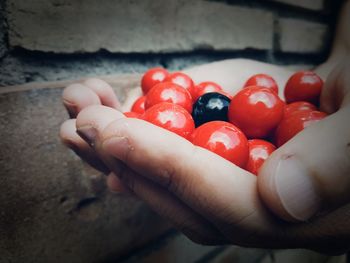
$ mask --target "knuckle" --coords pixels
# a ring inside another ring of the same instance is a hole
[[[159,178],[159,183],[163,185],[168,191],[175,192],[177,191],[177,185],[174,180],[175,174],[175,172],[173,168],[169,166],[159,170],[159,176],[156,177]]]
[[[77,126],[79,126],[89,124],[95,126],[101,118],[105,116],[105,112],[104,111],[106,107],[105,107],[101,105],[89,105],[81,110],[77,116],[76,118],[77,120]]]
[[[94,111],[98,109],[98,106],[96,105],[91,105],[89,106],[88,106],[82,109],[77,116],[77,123],[80,120],[90,116]]]
[[[103,142],[104,141],[110,138],[115,136],[118,137],[123,137],[128,138],[129,130],[128,132],[129,126],[129,119],[123,117],[121,113],[120,114],[121,117],[113,120],[104,128],[101,134],[101,138]],[[114,115],[118,114],[118,112],[116,110]]]

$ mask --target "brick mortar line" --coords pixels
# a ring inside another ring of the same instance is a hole
[[[82,78],[70,80],[55,81],[49,82],[34,82],[18,85],[0,87],[0,95],[3,94],[11,93],[16,92],[20,92],[32,90],[36,90],[52,88],[62,88],[66,87],[66,86],[77,82],[81,82],[92,77],[84,77],[86,78]],[[104,80],[108,82],[109,81],[113,82],[113,80],[117,80],[121,81],[124,80],[135,81],[139,79],[140,75],[136,74],[116,74],[118,75],[113,75],[95,76],[97,77]],[[131,80],[128,79],[131,78]]]
[[[11,51],[19,56],[49,56],[52,58],[67,57],[78,58],[76,59],[82,58],[85,56],[97,55],[106,56],[106,55],[118,58],[144,59],[155,58],[159,57],[161,59],[165,58],[166,59],[173,57],[180,56],[187,56],[189,57],[193,55],[226,55],[235,54],[239,52],[250,54],[258,54],[267,52],[270,49],[263,49],[247,47],[240,49],[221,49],[217,50],[213,49],[199,49],[195,49],[187,51],[182,50],[176,51],[166,51],[152,52],[142,51],[138,52],[134,51],[128,52],[112,52],[105,48],[101,48],[95,51],[85,51],[63,52],[59,51],[57,52],[53,51],[35,50],[25,48],[21,46],[14,46]]]
[[[272,12],[277,14],[282,17],[289,17],[299,19],[305,19],[310,20],[316,22],[327,22],[330,16],[334,15],[334,13],[325,10],[327,9],[327,4],[324,5],[323,9],[319,10],[315,10],[304,7],[299,6],[290,4],[277,2],[271,0],[265,1],[262,5],[262,2],[258,0],[253,1],[248,3],[242,0],[241,1],[233,0],[205,0],[211,2],[219,2],[234,6],[244,7],[252,9],[258,9]]]

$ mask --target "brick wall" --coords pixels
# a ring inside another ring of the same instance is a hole
[[[142,72],[150,66],[161,65],[173,70],[224,58],[245,57],[280,64],[300,64],[313,65],[325,60],[328,51],[333,29],[336,1],[312,0],[303,1],[279,0],[262,1],[222,0],[171,0],[159,1],[155,0],[133,1],[123,0],[117,1],[107,0],[97,1],[91,0],[81,1],[59,0],[5,0],[0,6],[0,86],[36,81],[56,80],[103,74],[134,72]]]
[[[138,76],[121,74],[140,72],[152,66],[160,65],[173,70],[220,59],[243,57],[285,65],[312,66],[326,59],[335,15],[334,1],[310,0],[239,1],[229,0],[225,1],[185,0],[168,1],[56,0],[8,0],[0,2],[0,86],[67,79],[89,76],[115,74],[120,78],[106,77],[122,100],[125,93],[139,82]],[[0,171],[6,175],[0,177],[0,262],[166,262],[205,262],[212,263],[235,262],[324,262],[330,258],[313,252],[303,250],[287,251],[270,251],[258,249],[246,249],[234,246],[217,246],[211,247],[195,244],[177,232],[140,202],[132,198],[114,195],[108,192],[102,175],[86,167],[76,156],[61,145],[57,135],[60,123],[67,117],[60,100],[60,95],[66,82],[57,84],[42,83],[24,87],[0,87],[0,135],[4,139],[0,140]],[[345,262],[345,257],[334,257],[332,262]]]

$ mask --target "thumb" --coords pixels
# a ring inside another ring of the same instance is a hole
[[[287,221],[305,221],[316,215],[338,207],[350,201],[350,124],[349,120],[350,112],[350,107],[348,106],[341,109],[334,114],[313,125],[306,128],[291,140],[273,153],[263,166],[260,171],[258,178],[258,187],[260,195],[267,207],[278,216]]]

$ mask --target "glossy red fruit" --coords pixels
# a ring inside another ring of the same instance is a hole
[[[163,68],[159,67],[155,67],[157,68],[152,68],[147,71],[146,71],[141,80],[141,87],[144,94],[147,94],[150,89],[155,85],[164,81],[165,78],[169,75],[168,71]]]
[[[284,110],[284,114],[283,118],[288,118],[288,117],[296,112],[303,111],[312,111],[317,110],[316,106],[308,102],[302,101],[297,101],[299,102],[294,102],[285,106]]]
[[[145,112],[145,102],[146,96],[142,96],[140,97],[136,100],[132,106],[131,111],[134,112],[142,114]]]
[[[248,159],[248,142],[246,137],[241,130],[232,124],[227,122],[221,121],[211,121],[213,122],[208,122],[198,127],[193,133],[191,137],[192,144],[202,147],[211,151],[232,162],[240,167],[244,167]]]
[[[131,118],[135,118],[142,119],[141,116],[141,114],[136,112],[125,112],[123,113],[126,117]]]
[[[169,82],[164,82],[156,85],[150,90],[146,96],[145,103],[145,110],[159,103],[163,102],[167,102],[176,104],[186,109],[190,114],[192,111],[192,99],[190,94],[187,90],[180,86],[176,84]]]
[[[282,118],[285,104],[278,96],[275,92],[270,89],[258,87],[259,86],[252,86],[243,89],[234,96],[230,104],[228,114],[230,122],[240,128],[248,138],[266,138],[277,126]]]
[[[193,86],[193,87],[190,91],[192,98],[193,102],[197,102],[195,101],[201,96],[207,93],[212,92],[217,92],[222,91],[222,87],[216,83],[214,82],[209,81],[205,82],[202,82],[197,85]]]
[[[276,130],[275,137],[275,142],[277,147],[279,147],[285,143],[305,128],[321,120],[327,116],[327,114],[323,112],[317,111],[299,111],[291,115],[287,118],[283,118],[281,122]]]
[[[299,71],[291,76],[287,82],[285,88],[284,92],[285,98],[287,103],[298,101],[306,101],[316,105],[320,104],[319,103],[319,99],[321,92],[323,84],[323,80],[315,73],[310,71]]]
[[[265,161],[276,148],[273,144],[264,140],[257,139],[253,139],[248,141],[249,151],[249,156],[248,161],[246,165],[246,170],[256,175],[258,175],[259,170],[262,165]]]
[[[161,103],[157,104],[150,108],[146,110],[143,116],[142,115],[143,119],[158,126],[173,132],[189,140],[189,137],[194,130],[195,126],[191,115],[182,107],[178,105],[166,102]]]
[[[250,86],[258,86],[270,89],[278,94],[278,86],[276,82],[270,75],[264,74],[257,74],[252,76],[246,81],[245,85],[244,83],[244,88]]]
[[[176,84],[184,88],[190,92],[193,88],[194,84],[192,79],[186,74],[181,72],[176,72],[169,74],[164,80],[164,82],[171,82]]]

